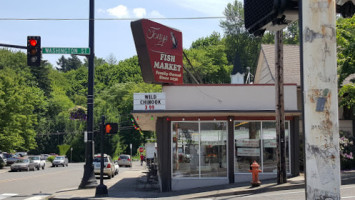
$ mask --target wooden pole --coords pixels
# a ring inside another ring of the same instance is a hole
[[[277,184],[287,183],[286,172],[286,163],[285,132],[285,126],[284,103],[284,92],[283,69],[283,30],[278,30],[275,35],[275,78],[276,82],[275,85],[276,93],[275,91],[276,97],[276,124],[277,146],[276,150],[277,154]]]

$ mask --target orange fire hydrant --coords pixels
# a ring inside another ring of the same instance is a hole
[[[251,185],[254,187],[260,186],[261,182],[259,181],[258,176],[259,172],[260,172],[262,171],[258,168],[260,167],[258,163],[255,160],[251,165],[251,170],[248,171],[252,173],[252,180]]]

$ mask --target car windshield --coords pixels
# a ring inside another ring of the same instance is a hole
[[[15,162],[17,163],[29,163],[29,159],[20,159]]]
[[[101,157],[95,157],[93,162],[101,162]],[[107,157],[104,157],[104,162],[108,162],[108,161]]]
[[[59,157],[59,156],[54,159],[56,160],[64,160],[64,157]]]
[[[40,160],[40,157],[36,157],[38,156],[34,157],[29,157],[30,160]]]

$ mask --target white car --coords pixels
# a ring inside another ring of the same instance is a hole
[[[52,163],[52,167],[56,167],[61,165],[61,166],[65,167],[66,165],[68,168],[68,158],[65,156],[56,156]]]
[[[36,165],[35,167],[36,167],[38,171],[41,167],[44,171],[45,167],[45,160],[41,159],[41,157],[39,156],[28,156],[29,159],[33,161]]]
[[[112,159],[109,155],[104,154],[104,162],[103,175],[106,175],[109,179],[113,178],[116,174],[116,169],[115,164]],[[93,162],[94,167],[94,171],[95,175],[100,175],[101,165],[101,155],[95,155]]]

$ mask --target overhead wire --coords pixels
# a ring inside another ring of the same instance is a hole
[[[1,21],[84,21],[88,20],[103,21],[132,21],[142,19],[140,18],[96,18],[92,19],[86,18],[0,18]],[[157,18],[146,18],[144,19],[155,20],[196,20],[215,19],[223,19],[227,17],[221,16],[214,16],[212,17],[177,17]]]

